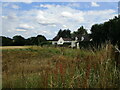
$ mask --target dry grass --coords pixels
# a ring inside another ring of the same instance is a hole
[[[31,47],[32,46],[0,46],[0,50],[11,49],[23,49]]]
[[[32,47],[21,49],[3,49],[2,52],[2,63],[3,73],[2,71],[3,79],[3,87],[6,88],[64,88],[62,87],[69,88],[119,88],[120,84],[120,72],[115,65],[115,63],[111,58],[111,51],[110,53],[111,48],[110,47],[104,48],[104,47],[100,50],[94,50],[96,51],[88,50],[81,50],[66,48],[60,47],[62,48],[46,47],[38,47],[34,46]]]

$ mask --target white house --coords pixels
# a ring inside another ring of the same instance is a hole
[[[58,40],[52,41],[52,44],[55,45],[62,45],[66,43],[67,45],[67,43],[70,44],[70,45],[72,48],[77,46],[78,45],[79,45],[77,41],[78,38],[76,36],[75,40],[73,40],[70,38],[64,38],[60,37]]]
[[[87,35],[75,35],[77,36],[73,38],[76,38],[74,40],[70,38],[65,38],[55,36],[57,37],[53,38],[52,43],[54,45],[62,45],[69,44],[72,48],[75,47],[79,49],[79,47],[82,43],[83,42],[92,42],[92,38],[91,38],[90,34],[85,34]]]

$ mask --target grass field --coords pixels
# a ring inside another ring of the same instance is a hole
[[[32,46],[0,46],[0,50],[9,49],[23,49],[31,47]]]
[[[2,72],[3,80],[2,84],[3,88],[64,88],[114,88],[119,88],[120,86],[120,72],[116,66],[114,60],[111,55],[111,47],[104,47],[100,49],[102,50],[94,50],[94,51],[90,49],[89,50],[83,49],[77,50],[79,49],[75,49],[60,47],[49,47],[29,46],[24,48],[13,48],[15,47],[6,48],[2,49]]]

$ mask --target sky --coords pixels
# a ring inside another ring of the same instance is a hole
[[[26,38],[27,38],[39,35],[44,35],[47,39],[51,39],[54,38],[60,29],[64,30],[65,29],[69,29],[72,31],[70,32],[76,31],[79,27],[84,26],[90,34],[90,29],[92,25],[97,24],[103,23],[108,20],[113,18],[118,15],[118,3],[116,2],[2,2],[2,9],[0,9],[2,13],[2,33],[0,33],[0,37],[1,35],[3,36],[12,37],[16,35],[20,35]]]

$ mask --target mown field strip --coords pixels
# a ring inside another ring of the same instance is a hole
[[[31,47],[29,46],[1,46],[0,49],[4,50],[5,49],[23,49]]]

